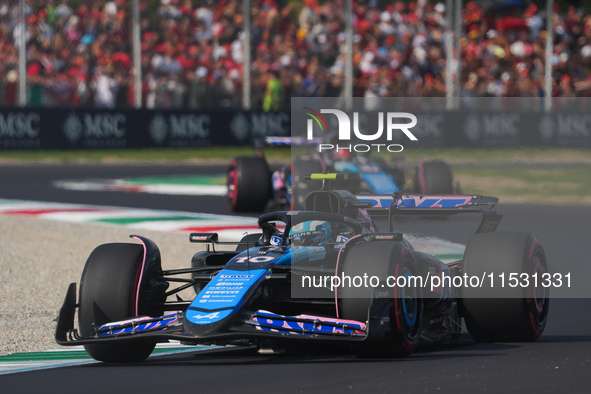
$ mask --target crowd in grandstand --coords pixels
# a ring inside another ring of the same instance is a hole
[[[32,106],[132,107],[134,103],[134,69],[132,60],[131,19],[131,0],[98,1],[38,0],[26,2],[26,27],[19,23],[18,0],[0,3],[0,105],[18,105],[18,47],[23,33],[26,41],[27,102]],[[142,105],[147,108],[236,108],[242,105],[243,44],[243,12],[241,0],[158,0],[140,0]],[[252,0],[251,19],[251,43],[252,107],[268,111],[289,108],[289,97],[315,96],[335,97],[343,92],[345,71],[345,42],[344,1],[306,0],[302,1]],[[447,27],[445,2],[357,0],[353,2],[354,20],[353,52],[354,74],[354,97],[445,96],[446,59],[444,38]],[[543,94],[546,24],[544,11],[532,3],[493,9],[483,9],[473,2],[466,2],[463,10],[461,91],[461,96],[539,96]],[[555,6],[553,15],[554,31],[553,75],[555,96],[591,96],[591,16],[573,7],[566,9]]]

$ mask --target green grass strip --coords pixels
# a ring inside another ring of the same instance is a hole
[[[25,353],[17,353],[0,357],[0,362],[24,362],[45,361],[74,360],[91,359],[84,350],[65,350],[63,351],[37,352]]]
[[[17,353],[4,356],[0,356],[0,362],[10,363],[19,362],[59,361],[76,360],[89,360],[92,358],[83,350],[58,350],[56,351],[39,352]],[[178,346],[170,347],[156,347],[151,354],[159,354],[180,351],[188,351],[208,346],[202,345],[198,345],[193,347],[176,347]]]

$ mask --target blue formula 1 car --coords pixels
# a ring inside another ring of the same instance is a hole
[[[543,332],[548,316],[548,291],[539,282],[516,287],[498,288],[490,281],[473,287],[472,279],[488,279],[511,273],[542,277],[549,271],[542,245],[531,233],[494,233],[501,218],[494,210],[497,198],[476,196],[366,195],[359,198],[347,191],[328,189],[327,179],[340,179],[338,174],[312,174],[311,178],[324,182],[323,189],[308,193],[303,211],[282,211],[263,214],[258,220],[261,233],[246,235],[239,243],[220,242],[216,233],[191,233],[190,242],[208,245],[207,249],[194,254],[190,268],[162,270],[159,248],[147,238],[134,235],[135,243],[111,243],[98,246],[87,259],[78,290],[75,282],[69,286],[56,328],[56,342],[63,346],[83,345],[90,356],[103,362],[135,362],[148,358],[157,343],[177,339],[186,344],[234,344],[273,349],[300,341],[311,343],[343,343],[358,357],[406,357],[421,343],[444,343],[464,335],[462,320],[470,335],[478,340],[530,341],[538,338]],[[465,213],[478,213],[482,216],[476,233],[454,258],[445,260],[425,247],[420,239],[396,231],[398,221],[409,215],[444,216]],[[195,288],[196,295],[190,301],[178,297],[180,291]],[[375,228],[380,220],[388,222],[387,232]]]
[[[343,151],[331,154],[306,151],[305,147],[312,148],[321,143],[323,139],[316,139],[311,141],[289,137],[268,137],[255,143],[255,157],[233,157],[227,172],[228,206],[232,212],[257,212],[287,209],[303,209],[305,198],[309,191],[320,186],[319,182],[304,181],[305,174],[314,173],[341,172],[349,174],[347,182],[333,182],[333,187],[350,191],[355,194],[365,193],[372,194],[391,194],[402,190],[406,187],[405,168],[397,162],[388,162],[381,157],[375,157]],[[443,161],[436,159],[432,160],[424,158],[416,165],[411,188],[415,193],[426,194],[451,194],[459,188],[454,182],[451,167]],[[293,146],[300,152],[289,165],[282,166],[272,171],[263,151],[263,146]]]

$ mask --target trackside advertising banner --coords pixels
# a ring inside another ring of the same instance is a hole
[[[326,98],[293,98],[291,111],[270,112],[230,110],[210,110],[200,111],[178,110],[115,109],[23,108],[0,108],[0,150],[52,150],[84,149],[234,146],[251,145],[255,139],[267,137],[307,136],[310,129],[314,137],[330,138],[335,135],[358,141],[356,150],[364,150],[364,145],[385,144],[383,148],[392,150],[416,147],[483,147],[540,146],[591,147],[591,101],[586,98],[558,98],[553,101],[553,111],[545,112],[541,98],[463,98],[459,108],[450,108],[445,98],[426,98],[354,99],[350,113],[346,113],[342,100]],[[351,128],[349,136],[345,130],[347,122]],[[384,130],[378,134],[380,122]]]
[[[251,145],[254,139],[269,136],[288,136],[290,128],[290,116],[288,111],[270,113],[251,111],[209,111],[167,110],[161,111],[126,109],[101,110],[97,109],[29,108],[0,108],[0,149],[5,150],[97,149],[174,148]]]

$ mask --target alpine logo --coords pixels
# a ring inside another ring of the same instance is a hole
[[[220,317],[219,312],[215,312],[211,313],[202,315],[200,314],[196,314],[192,316],[193,319],[204,320],[212,320],[216,319]]]

